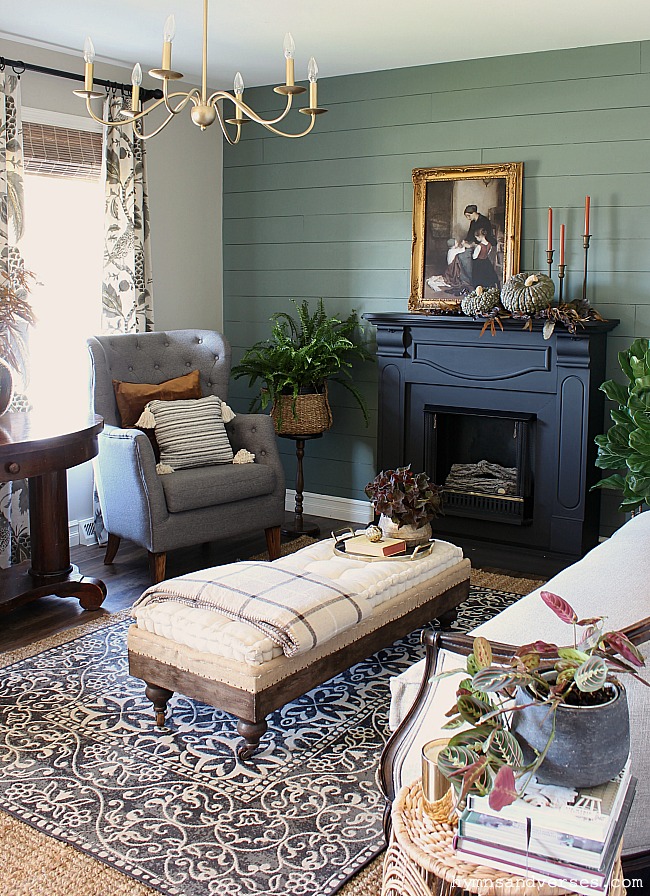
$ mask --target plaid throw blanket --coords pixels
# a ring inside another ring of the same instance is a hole
[[[363,595],[346,593],[332,580],[313,574],[282,569],[263,561],[245,561],[201,571],[162,582],[147,589],[133,606],[134,616],[139,608],[166,601],[176,601],[191,606],[213,610],[235,620],[247,623],[264,633],[290,657],[304,653],[358,623],[372,613],[372,607]]]

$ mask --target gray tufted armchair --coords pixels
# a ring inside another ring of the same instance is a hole
[[[147,436],[136,429],[122,429],[111,380],[157,384],[199,369],[203,397],[213,393],[226,402],[231,362],[231,348],[224,336],[211,330],[189,330],[100,336],[87,340],[92,363],[94,411],[104,418],[105,427],[99,438],[99,454],[95,462],[96,480],[105,525],[109,538],[104,563],[112,564],[122,537],[147,548],[154,583],[165,578],[166,551],[264,528],[270,559],[280,556],[280,526],[284,515],[285,483],[272,418],[259,414],[239,414],[225,427],[234,453],[242,447],[255,454],[255,464],[222,464],[157,475],[153,449]]]

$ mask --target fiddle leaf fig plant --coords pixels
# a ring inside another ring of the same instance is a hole
[[[513,801],[542,763],[555,735],[554,723],[547,744],[532,762],[526,763],[521,745],[511,729],[513,714],[531,705],[546,704],[553,718],[559,704],[594,706],[612,699],[612,691],[608,686],[619,673],[629,673],[644,684],[649,685],[635,670],[645,665],[645,660],[635,644],[622,632],[605,630],[605,617],[580,618],[567,601],[553,592],[541,591],[541,599],[561,620],[573,627],[573,645],[562,647],[539,639],[516,649],[510,659],[495,664],[491,644],[483,637],[475,638],[464,668],[441,673],[438,678],[456,674],[464,675],[456,691],[456,702],[447,714],[449,720],[444,727],[449,730],[462,728],[439,754],[438,767],[454,788],[457,809],[462,807],[468,794],[489,795],[489,804],[496,812]],[[522,691],[517,688],[524,688],[531,700],[527,703],[518,703]],[[518,791],[514,780],[528,774],[528,779]]]
[[[599,450],[595,463],[599,468],[619,471],[599,481],[594,487],[619,490],[622,494],[620,511],[635,511],[650,502],[650,340],[641,338],[634,341],[628,350],[618,353],[619,364],[628,381],[623,385],[611,379],[605,382],[599,387],[618,407],[611,410],[610,414],[613,424],[606,433],[594,438]]]

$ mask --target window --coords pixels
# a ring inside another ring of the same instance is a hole
[[[88,357],[85,341],[88,336],[100,331],[103,236],[103,190],[101,178],[101,134],[45,122],[25,120],[23,125],[25,162],[25,234],[20,244],[26,266],[37,275],[32,297],[37,324],[29,333],[31,368],[29,395],[35,407],[52,409],[60,414],[62,406],[78,409],[87,409],[89,398]],[[24,110],[24,117],[28,120],[29,110]]]

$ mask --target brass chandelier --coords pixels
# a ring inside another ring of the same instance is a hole
[[[273,88],[276,93],[286,96],[286,105],[281,114],[271,119],[264,119],[243,101],[244,81],[239,71],[235,76],[233,93],[219,89],[208,96],[207,85],[208,0],[203,0],[202,87],[184,91],[170,91],[170,83],[183,78],[182,74],[171,68],[172,43],[175,33],[174,15],[170,15],[166,20],[163,33],[162,68],[149,70],[150,76],[163,81],[162,96],[146,108],[140,103],[140,86],[142,82],[142,70],[139,62],[133,67],[132,78],[131,110],[121,110],[122,121],[106,121],[92,110],[91,99],[104,97],[103,93],[93,90],[93,74],[95,51],[90,37],[86,38],[84,49],[85,72],[83,89],[75,90],[76,95],[85,98],[87,111],[93,120],[108,127],[133,123],[135,134],[141,139],[146,140],[160,133],[174,117],[191,102],[191,120],[203,130],[217,119],[227,142],[234,146],[240,141],[242,124],[253,121],[277,135],[290,138],[303,137],[312,131],[317,116],[327,111],[317,105],[317,82],[318,68],[314,57],[310,58],[308,66],[309,94],[309,107],[297,110],[311,117],[308,126],[299,133],[286,132],[275,126],[285,119],[291,110],[293,97],[306,92],[306,88],[295,83],[294,65],[295,45],[291,34],[285,35],[284,52],[286,63],[285,83]],[[139,124],[148,114],[163,105],[168,115],[154,131],[145,135]],[[223,101],[234,104],[235,114],[233,118],[224,118]]]

